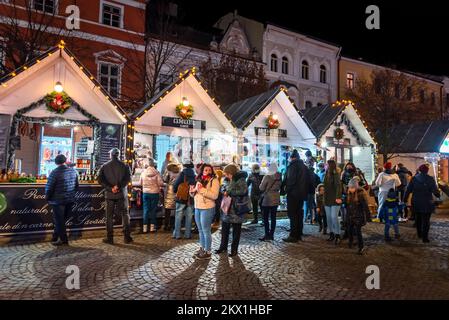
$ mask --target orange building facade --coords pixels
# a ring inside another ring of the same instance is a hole
[[[39,49],[40,53],[55,45],[62,39],[66,42],[67,46],[81,62],[97,79],[102,85],[123,108],[131,110],[140,107],[144,97],[145,47],[145,18],[146,0],[29,0],[13,0],[0,3],[0,38],[4,43],[8,43],[8,26],[14,21],[20,31],[24,33],[24,39],[27,35],[27,28],[30,22],[46,24],[47,28],[37,30],[45,30],[49,35]],[[67,17],[77,13],[73,6],[79,7],[79,28],[71,29],[77,24],[67,23]]]

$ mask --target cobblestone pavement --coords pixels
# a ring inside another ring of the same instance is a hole
[[[210,261],[195,260],[192,256],[198,247],[196,240],[173,240],[168,233],[134,235],[135,242],[130,245],[123,244],[121,237],[116,237],[117,244],[113,246],[104,244],[98,239],[84,239],[73,241],[69,247],[54,248],[50,243],[19,245],[4,245],[0,247],[0,299],[445,299],[449,298],[449,273],[448,268],[449,218],[436,218],[431,226],[431,244],[422,244],[416,237],[410,222],[401,226],[402,239],[391,244],[384,244],[382,235],[383,225],[372,223],[364,228],[364,235],[368,248],[367,255],[360,256],[344,242],[338,247],[325,241],[325,236],[318,234],[318,226],[305,225],[306,240],[297,244],[285,244],[281,239],[287,235],[288,220],[280,220],[274,242],[268,243],[261,242],[257,239],[262,236],[263,228],[259,226],[252,226],[243,231],[239,258],[229,258],[224,255],[214,255]],[[71,291],[65,288],[66,270],[67,265],[77,265],[80,269],[80,290]],[[367,290],[365,286],[366,275],[365,270],[368,265],[377,265],[380,269],[380,290]],[[217,248],[220,235],[218,230],[213,237],[213,248]]]

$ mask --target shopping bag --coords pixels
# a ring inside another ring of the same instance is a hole
[[[230,207],[232,202],[232,198],[228,196],[223,196],[223,197],[220,208],[224,214],[228,214],[229,212]]]

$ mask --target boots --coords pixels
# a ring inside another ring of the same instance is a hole
[[[146,225],[143,225],[143,233],[147,233],[148,231],[148,225],[144,224]]]
[[[331,231],[330,236],[327,240],[328,241],[333,241],[335,238],[334,232],[333,234]]]
[[[156,228],[154,224],[151,224],[150,227],[150,232],[156,232]]]
[[[335,245],[339,245],[341,241],[340,235],[336,235],[335,238]]]

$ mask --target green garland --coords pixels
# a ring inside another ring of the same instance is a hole
[[[334,132],[334,138],[338,140],[339,140],[343,139],[344,135],[344,133],[343,129],[339,128],[336,128]]]
[[[72,105],[72,100],[64,91],[59,93],[60,92],[53,91],[45,96],[45,102],[47,109],[48,110],[52,112],[60,114],[64,114]]]
[[[176,106],[176,115],[181,118],[187,120],[192,118],[194,113],[194,110],[192,105],[187,106],[187,107],[182,104],[184,103],[181,103]]]

